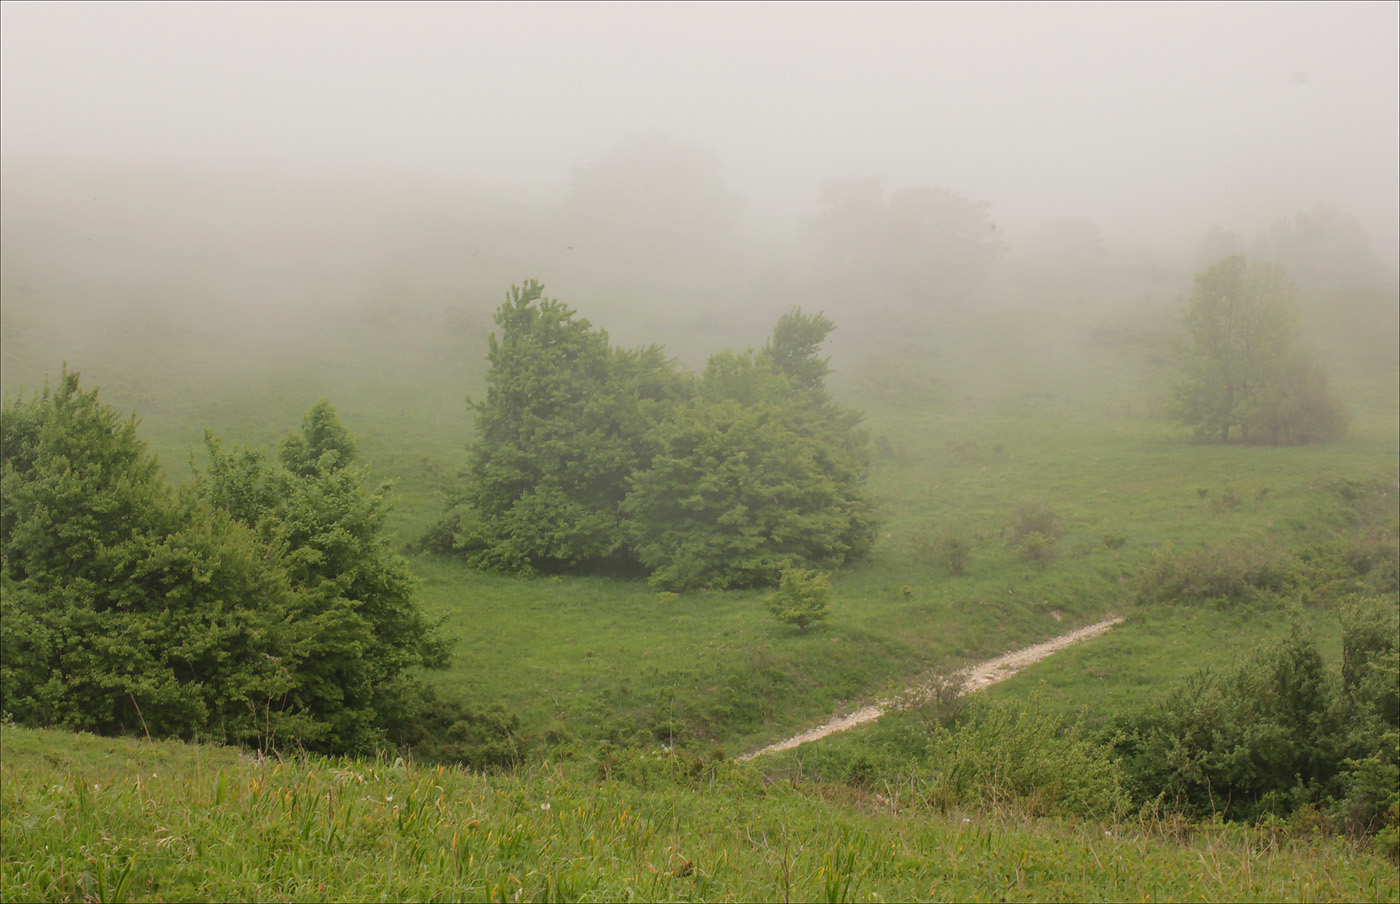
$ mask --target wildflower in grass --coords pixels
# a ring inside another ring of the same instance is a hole
[[[551,809],[551,805],[549,802],[545,802],[540,805],[540,809],[547,812]]]

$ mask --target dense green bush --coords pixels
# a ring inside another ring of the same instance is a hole
[[[657,347],[631,351],[611,347],[608,336],[559,301],[543,298],[543,286],[533,281],[514,289],[494,317],[502,337],[489,336],[487,397],[475,407],[477,434],[462,481],[461,496],[436,534],[451,534],[451,546],[478,567],[517,573],[625,567],[632,556],[627,546],[621,509],[631,476],[649,463],[652,450],[648,433],[691,391],[688,383]]]
[[[1354,832],[1374,832],[1388,823],[1390,809],[1400,798],[1400,659],[1396,652],[1400,623],[1393,601],[1364,600],[1343,609],[1343,660],[1340,678],[1326,669],[1315,644],[1299,633],[1256,650],[1236,668],[1218,675],[1202,671],[1173,689],[1155,709],[1111,728],[1134,792],[1141,801],[1179,808],[1189,815],[1252,819],[1267,815],[1286,816],[1306,805],[1327,810]]]
[[[324,401],[308,413],[303,432],[284,441],[280,465],[249,451],[224,452],[210,436],[211,466],[192,488],[175,494],[161,481],[158,464],[137,436],[135,418],[122,420],[66,371],[59,386],[28,401],[6,399],[0,419],[3,442],[3,517],[0,521],[0,708],[25,724],[254,743],[262,747],[292,744],[337,751],[371,751],[382,737],[380,719],[397,684],[411,667],[444,665],[447,648],[413,603],[411,574],[383,538],[384,490],[364,492],[361,473],[348,469],[354,448]]]
[[[1178,605],[1195,605],[1207,603],[1228,606],[1254,603],[1280,593],[1292,586],[1290,579],[1294,574],[1286,557],[1252,546],[1235,545],[1220,547],[1201,547],[1185,551],[1160,553],[1140,571],[1133,588],[1134,600],[1139,605],[1169,604]]]
[[[251,532],[228,517],[204,508],[190,494],[173,494],[160,479],[159,465],[136,434],[136,418],[123,419],[98,401],[96,391],[81,391],[78,375],[63,372],[59,386],[27,401],[7,399],[0,414],[3,460],[0,542],[3,612],[0,622],[0,708],[25,725],[58,725],[107,733],[131,732],[244,740],[267,733],[265,702],[286,693],[287,679],[279,665],[288,610],[295,598],[285,572]]]

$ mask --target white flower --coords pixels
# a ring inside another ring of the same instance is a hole
[[[548,801],[540,805],[540,809],[543,811],[548,811],[551,809],[551,805]]]

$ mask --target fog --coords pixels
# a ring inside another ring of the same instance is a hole
[[[1209,250],[1281,248],[1301,212],[1351,237],[1371,281],[1394,282],[1400,189],[1400,8],[1395,4],[411,4],[4,4],[0,15],[0,98],[6,305],[38,296],[248,310],[310,310],[345,299],[499,297],[509,283],[535,275],[568,301],[646,297],[652,305],[691,305],[713,294],[800,301],[812,253],[829,262],[863,203],[914,223],[940,204],[985,218],[986,240],[1002,252],[1002,286],[1007,259],[1052,275],[1060,294],[1089,291],[1077,272],[1106,262],[1162,277],[1165,292]]]

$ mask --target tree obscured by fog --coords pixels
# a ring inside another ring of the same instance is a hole
[[[972,201],[950,188],[923,186],[904,188],[886,198],[881,177],[828,179],[822,184],[819,211],[805,222],[804,236],[813,257],[816,276],[846,287],[860,285],[913,304],[933,304],[962,301],[975,296],[1004,247],[996,228],[990,219],[988,203]]]

